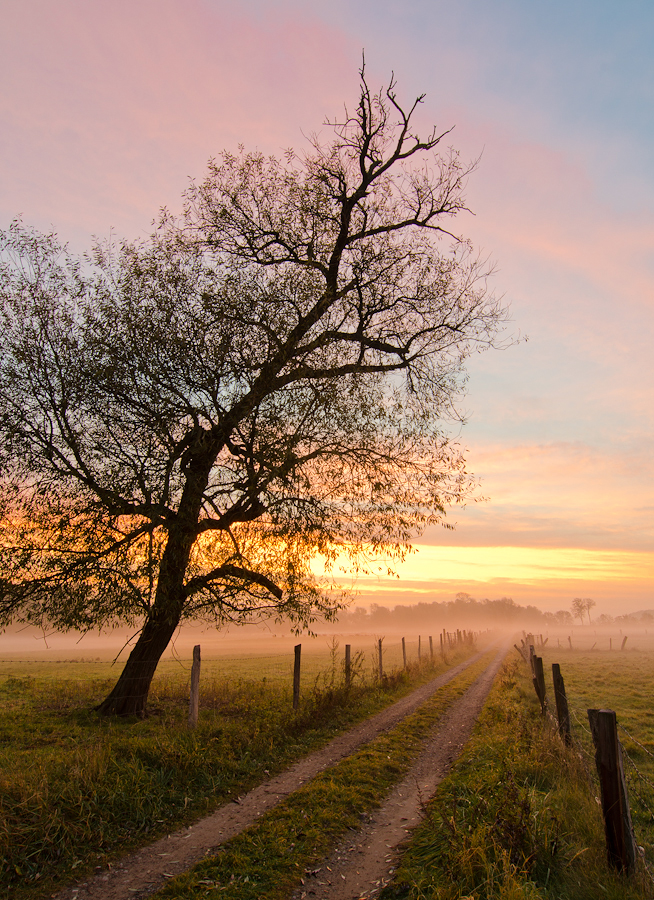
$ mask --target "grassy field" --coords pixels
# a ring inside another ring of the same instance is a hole
[[[296,638],[288,636],[256,640],[234,640],[235,651],[230,649],[228,644],[217,648],[211,645],[206,655],[203,644],[202,680],[259,681],[274,684],[282,688],[292,686],[295,643],[302,643],[302,687],[309,691],[319,677],[342,665],[345,644],[349,642],[353,661],[358,656],[360,673],[366,680],[377,675],[378,653],[375,637],[366,635],[334,637]],[[70,650],[50,654],[44,651],[9,653],[0,656],[0,679],[34,677],[41,681],[70,682],[94,680],[112,686],[120,673],[124,656],[115,664],[108,650],[97,654]],[[192,654],[186,647],[184,654],[176,653],[163,658],[157,669],[157,682],[159,686],[168,679],[176,684],[190,677]],[[401,641],[396,638],[383,638],[383,668],[390,671],[402,667],[403,661]],[[419,654],[418,639],[405,641],[408,663],[417,663]],[[421,660],[426,663],[430,661],[428,637],[422,637]],[[435,635],[434,656],[439,657],[440,645]]]
[[[593,900],[604,897],[614,900],[633,900],[653,896],[651,879],[642,867],[636,875],[628,878],[615,874],[607,866],[602,820],[585,753],[566,749],[547,720],[542,718],[527,667],[517,656],[501,671],[467,748],[426,808],[426,818],[411,839],[392,884],[382,892],[380,900]],[[617,659],[610,680],[622,683],[615,693],[633,698],[638,684],[645,688],[645,679],[654,671]],[[570,685],[587,682],[594,660],[580,656],[575,660],[577,677],[572,678],[572,659],[560,662],[564,671],[570,671]],[[594,668],[597,690],[607,682],[607,660],[602,679],[601,666]],[[578,703],[582,695],[572,691]]]
[[[577,745],[581,748],[588,770],[594,776],[594,754],[587,715],[587,708],[613,709],[617,714],[619,740],[622,744],[633,825],[637,843],[643,849],[647,865],[654,871],[654,644],[650,635],[641,635],[622,651],[618,649],[572,650],[545,647],[542,653],[550,702],[555,712],[551,676],[551,663],[558,662],[564,679],[571,715],[571,725]],[[620,643],[614,639],[613,648],[620,647]]]
[[[352,641],[358,674],[349,693],[342,684],[342,649],[325,641],[317,643],[315,653],[303,653],[302,703],[297,713],[291,707],[292,644],[281,654],[202,660],[200,721],[197,730],[187,730],[189,668],[168,660],[153,683],[150,702],[151,716],[144,721],[100,719],[92,710],[112,686],[116,676],[107,660],[65,656],[58,662],[16,658],[3,660],[0,666],[0,829],[0,895],[20,898],[48,896],[56,886],[106,864],[110,859],[207,812],[326,742],[336,733],[372,713],[471,653],[469,649],[431,663],[428,656],[405,672],[397,670],[381,683],[373,677],[373,639],[366,639],[366,656],[359,656],[356,641]],[[384,661],[387,673],[393,658],[387,648]]]

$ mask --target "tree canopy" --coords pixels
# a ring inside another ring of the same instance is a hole
[[[219,625],[271,613],[305,627],[318,616],[334,616],[339,604],[311,570],[317,552],[330,561],[345,553],[355,566],[376,555],[398,559],[426,524],[443,520],[447,506],[466,498],[471,484],[462,453],[444,433],[465,380],[465,358],[497,341],[506,317],[504,307],[486,288],[487,267],[452,229],[454,217],[466,208],[462,190],[468,172],[453,150],[442,149],[447,132],[420,138],[411,125],[419,99],[408,110],[400,105],[393,85],[373,94],[362,72],[359,102],[333,129],[331,143],[314,140],[306,153],[278,159],[243,150],[211,160],[205,180],[190,185],[180,217],[165,214],[147,241],[97,244],[87,257],[75,257],[56,239],[15,223],[1,238],[0,439],[0,624],[14,620],[81,630],[129,621],[141,632],[103,712],[142,714],[158,660],[183,619],[205,617]]]

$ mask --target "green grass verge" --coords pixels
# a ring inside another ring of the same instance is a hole
[[[48,896],[53,890],[75,878],[81,878],[120,855],[201,816],[327,742],[331,737],[370,715],[471,654],[468,648],[433,666],[426,664],[385,678],[383,682],[360,681],[346,694],[332,668],[304,694],[301,709],[293,713],[286,688],[270,683],[202,677],[200,722],[195,732],[187,730],[188,688],[185,679],[158,678],[152,686],[149,718],[143,721],[103,719],[91,711],[112,686],[107,680],[82,677],[69,681],[8,677],[0,682],[0,896],[20,899]]]
[[[652,695],[654,687],[654,653],[650,650],[603,651],[583,652],[552,649],[543,654],[548,696],[552,699],[551,662],[559,662],[565,682],[572,722],[573,734],[588,760],[589,767],[593,766],[593,750],[591,737],[588,731],[587,708],[607,708],[616,711],[619,738],[623,746],[628,791],[633,825],[638,845],[642,845],[648,865],[654,869],[654,716],[652,708]]]
[[[359,751],[316,777],[223,847],[215,857],[205,860],[186,873],[172,880],[156,897],[195,900],[215,891],[227,900],[287,900],[306,872],[326,857],[346,830],[360,827],[362,817],[378,806],[408,769],[434,724],[452,702],[460,697],[486,667],[497,651],[492,651],[439,691],[415,712],[390,731],[374,740]]]
[[[555,900],[630,900],[651,896],[650,885],[642,873],[626,879],[608,870],[601,813],[591,788],[585,763],[577,751],[567,750],[540,711],[526,666],[516,659],[504,664],[469,743],[427,808],[427,817],[414,833],[391,884],[382,892],[380,900]]]

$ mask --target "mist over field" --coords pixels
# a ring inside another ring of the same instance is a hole
[[[477,633],[517,635],[529,631],[550,639],[553,645],[569,646],[569,639],[573,639],[575,646],[591,647],[599,635],[607,646],[611,635],[629,634],[648,645],[654,633],[654,610],[641,609],[612,616],[592,610],[590,622],[573,617],[570,607],[551,614],[531,605],[522,605],[509,598],[479,601],[460,591],[456,597],[444,602],[385,605],[372,603],[369,607],[353,604],[341,613],[335,623],[315,622],[311,633],[294,634],[286,624],[270,621],[218,630],[203,623],[184,623],[163,658],[186,664],[196,643],[201,645],[203,658],[237,657],[241,658],[291,654],[295,644],[301,643],[308,652],[324,654],[336,644],[343,645],[350,639],[372,652],[376,640],[381,637],[396,642],[402,637],[416,646],[420,635],[426,654],[430,635],[438,650],[440,633],[465,629]],[[119,628],[112,631],[66,632],[42,631],[33,627],[11,626],[0,635],[0,659],[24,658],[81,661],[117,659],[117,665],[124,659],[139,630]],[[633,638],[628,649],[636,649]]]

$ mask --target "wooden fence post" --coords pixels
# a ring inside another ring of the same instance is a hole
[[[351,645],[346,643],[345,648],[345,686],[346,690],[349,690],[351,682]]]
[[[297,644],[294,648],[295,657],[294,662],[293,691],[293,709],[298,709],[300,697],[300,681],[301,659],[301,644]]]
[[[418,660],[420,663],[421,659],[421,637],[419,634],[418,641]]]
[[[557,712],[558,728],[560,736],[566,745],[570,746],[572,742],[570,724],[569,712],[565,690],[564,681],[560,671],[560,665],[555,663],[552,666],[553,685]]]
[[[431,662],[433,663],[434,657],[433,643],[433,639],[431,635],[429,637],[430,657]]]
[[[532,659],[533,673],[533,682],[537,696],[540,702],[541,707],[541,711],[544,715],[546,706],[546,698],[543,665],[542,657],[533,655]]]
[[[200,655],[201,645],[195,645],[193,649],[193,660],[191,672],[188,724],[189,728],[193,728],[197,727],[199,707],[199,690],[201,654]]]
[[[405,639],[406,638],[402,637],[402,646],[403,662],[403,666],[405,670],[407,667],[407,661],[406,650]]]
[[[626,873],[633,871],[635,865],[636,851],[625,780],[621,749],[618,741],[616,713],[611,710],[588,709],[587,711],[595,748],[595,759],[600,782],[602,806],[604,817],[608,860],[610,865]]]
[[[621,646],[621,650],[624,650],[626,643],[628,639],[628,636],[624,636]]]
[[[382,637],[378,641],[378,670],[380,682],[383,677],[383,667],[382,644]]]

